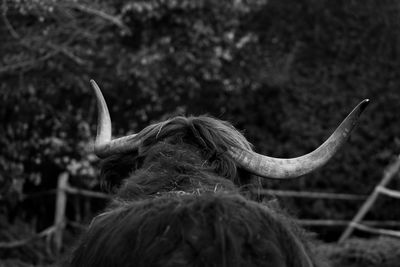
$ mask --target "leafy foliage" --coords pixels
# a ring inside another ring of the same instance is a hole
[[[5,214],[11,214],[24,194],[55,188],[57,175],[65,171],[70,173],[75,186],[92,189],[99,186],[95,178],[97,160],[90,151],[90,142],[95,130],[95,103],[87,82],[92,77],[101,85],[111,109],[115,136],[139,130],[150,123],[177,114],[209,114],[232,122],[240,129],[245,129],[245,134],[259,152],[278,157],[294,157],[308,152],[318,146],[361,99],[370,97],[372,102],[352,136],[350,143],[325,167],[304,179],[286,182],[265,181],[265,187],[368,194],[380,178],[383,169],[399,151],[400,94],[398,73],[399,65],[399,6],[395,0],[376,1],[278,0],[227,0],[221,1],[199,0],[133,0],[129,1],[45,0],[31,1],[2,1],[1,9],[0,44],[0,147],[0,192]],[[360,203],[296,201],[285,203],[299,211],[300,217],[351,218]],[[372,219],[386,218],[388,208],[393,219],[400,217],[395,201],[384,199],[370,215]],[[25,219],[30,218],[29,209],[25,207]],[[37,223],[37,228],[44,228],[46,223]]]

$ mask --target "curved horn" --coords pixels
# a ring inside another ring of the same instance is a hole
[[[98,116],[97,135],[94,148],[95,154],[99,157],[103,158],[116,153],[122,153],[134,150],[139,146],[140,140],[136,136],[136,134],[132,134],[127,136],[112,140],[111,137],[112,130],[110,117],[106,102],[105,101],[100,89],[94,80],[89,80],[95,93],[97,101],[98,112]]]
[[[352,130],[357,123],[358,118],[370,101],[366,99],[357,105],[349,115],[345,119],[328,139],[319,147],[315,150],[305,155],[295,158],[284,159],[282,158],[275,158],[262,155],[255,152],[232,147],[229,153],[241,167],[256,175],[266,178],[281,179],[295,178],[311,172],[322,166],[333,156],[348,139]]]

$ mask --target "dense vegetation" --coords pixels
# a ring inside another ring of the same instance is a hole
[[[0,44],[0,176],[1,226],[20,220],[27,222],[39,231],[50,225],[53,220],[54,195],[47,195],[23,201],[25,195],[55,188],[59,174],[67,170],[71,175],[71,183],[82,188],[97,189],[99,185],[96,179],[97,159],[90,151],[90,141],[95,131],[95,103],[88,82],[91,77],[100,84],[110,107],[116,136],[139,130],[150,123],[177,114],[208,114],[230,121],[245,134],[259,152],[277,157],[293,157],[309,152],[322,142],[359,101],[369,97],[372,101],[349,143],[327,166],[303,179],[287,182],[266,181],[265,186],[271,188],[347,193],[368,194],[381,178],[383,169],[400,151],[400,80],[399,21],[400,7],[395,0],[332,1],[324,0],[220,0],[162,0],[102,1],[6,0],[1,3]],[[361,203],[315,200],[285,200],[285,204],[303,218],[350,219]],[[393,208],[397,200],[382,199],[369,215],[370,219],[400,219],[400,210]],[[390,185],[396,189],[397,182]]]

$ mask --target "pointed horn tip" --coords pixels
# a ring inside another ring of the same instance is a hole
[[[362,113],[363,110],[364,112],[364,110],[368,105],[370,102],[370,100],[368,99],[364,99],[364,100],[360,102],[359,107]]]
[[[95,79],[90,79],[90,82],[92,86],[97,86],[97,83],[93,80]]]
[[[93,79],[90,79],[90,83],[92,87],[92,88],[97,96],[101,95],[102,96],[101,90],[99,86],[97,84]]]

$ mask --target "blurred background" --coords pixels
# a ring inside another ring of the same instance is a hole
[[[381,180],[385,169],[395,161],[400,152],[400,3],[395,0],[219,0],[120,0],[110,1],[62,0],[2,0],[0,6],[0,266],[51,265],[107,201],[104,195],[89,195],[94,191],[102,192],[98,179],[98,158],[92,154],[91,145],[96,129],[96,103],[89,84],[89,79],[95,79],[102,89],[109,106],[115,136],[139,131],[149,124],[177,115],[197,115],[206,114],[229,121],[245,135],[257,152],[276,157],[295,157],[309,152],[321,144],[360,101],[368,97],[371,102],[346,146],[323,168],[300,179],[289,181],[264,181],[264,188],[300,192],[347,194],[348,198],[278,196],[282,207],[301,220],[325,220],[324,224],[310,223],[304,225],[326,243],[324,252],[342,262],[336,266],[396,266],[400,260],[400,241],[390,238],[362,239],[371,235],[355,231],[347,242],[340,245],[336,242],[367,197]],[[390,229],[400,229],[399,199],[380,196],[363,219],[390,224]],[[65,205],[62,235],[54,235],[53,227],[57,221],[57,206],[64,201]],[[64,176],[73,189],[63,201],[56,192]],[[394,174],[388,188],[399,189],[398,174]],[[76,193],[78,189],[89,191],[86,195]]]

